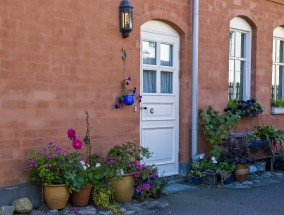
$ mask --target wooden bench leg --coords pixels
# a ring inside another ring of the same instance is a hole
[[[273,171],[273,169],[274,157],[271,157],[270,164],[270,171]]]

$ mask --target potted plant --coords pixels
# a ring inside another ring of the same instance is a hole
[[[233,182],[233,172],[235,171],[236,167],[236,165],[234,164],[229,163],[224,161],[225,162],[219,162],[218,164],[218,168],[217,172],[220,176],[221,178],[221,182],[222,186],[224,184],[229,184]]]
[[[195,185],[198,185],[202,183],[202,178],[204,175],[203,170],[204,172],[204,165],[203,167],[202,162],[196,161],[197,162],[193,162],[191,168],[190,174],[192,181]]]
[[[263,110],[260,104],[256,102],[256,100],[255,99],[251,99],[246,101],[242,100],[235,99],[230,101],[229,101],[227,106],[224,110],[224,112],[230,112],[234,114],[237,114],[241,116],[248,116],[253,117],[258,115],[262,113]]]
[[[114,213],[117,214],[121,214],[120,209],[119,211],[119,206],[114,200],[114,194],[115,192],[113,188],[107,184],[103,182],[97,182],[96,185],[93,190],[93,199],[92,197],[95,206],[99,208],[104,209],[110,210]]]
[[[282,99],[272,99],[271,102],[271,113],[274,114],[284,114],[284,100]]]
[[[130,88],[130,85],[131,77],[129,77],[127,78],[122,80],[121,86],[122,88],[122,93],[117,97],[115,106],[114,107],[115,109],[119,109],[124,105],[122,104],[129,106],[133,104],[136,98],[139,103],[140,103],[142,98],[142,96],[138,94],[137,93],[137,89],[136,87]]]
[[[230,112],[227,112],[223,114],[221,114],[211,106],[209,106],[207,110],[203,109],[204,108],[199,109],[199,113],[201,125],[201,127],[203,131],[207,141],[211,144],[213,148],[210,152],[211,156],[212,154],[218,161],[222,148],[218,145],[222,143],[223,139],[228,139],[229,135],[231,129],[235,127],[238,122],[240,121],[240,117],[238,114],[234,114]]]
[[[115,191],[115,200],[118,202],[125,202],[130,201],[133,195],[134,191],[134,183],[132,163],[135,161],[140,162],[144,158],[150,158],[150,153],[148,149],[143,147],[138,146],[131,142],[126,143],[128,144],[117,145],[110,149],[108,152],[105,164],[106,172],[106,176],[108,181],[111,185]]]
[[[64,171],[67,167],[67,161],[69,158],[65,156],[73,156],[69,155],[68,151],[64,150],[57,146],[54,142],[50,142],[48,146],[34,151],[29,157],[28,161],[28,165],[25,169],[31,181],[34,183],[42,185],[44,189],[44,197],[50,209],[62,209],[65,207],[69,197],[70,192],[66,184],[65,172]]]
[[[134,197],[141,199],[153,198],[157,198],[161,196],[163,190],[167,184],[167,182],[165,179],[158,176],[158,168],[153,165],[149,165],[141,164],[139,162],[135,162],[131,165],[133,166],[135,184]]]
[[[274,126],[270,125],[265,125],[261,124],[256,126],[255,127],[253,131],[253,135],[260,140],[270,142],[272,153],[274,153],[275,152],[277,147],[277,143],[281,143],[284,138],[284,131],[282,130],[277,130]]]
[[[221,160],[230,164],[232,164],[236,165],[235,176],[236,180],[238,181],[242,181],[246,180],[249,174],[249,171],[250,163],[254,161],[251,157],[249,157],[247,148],[247,144],[243,142],[233,141],[235,142],[231,142],[228,150],[221,153]]]

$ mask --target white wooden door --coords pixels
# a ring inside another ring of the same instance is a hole
[[[149,21],[141,26],[141,70],[140,74],[142,99],[141,106],[140,129],[140,142],[143,147],[148,147],[153,154],[151,158],[145,161],[148,164],[154,164],[158,166],[159,170],[159,174],[168,175],[178,174],[179,170],[178,156],[179,150],[179,35],[175,30],[165,23],[158,21]]]

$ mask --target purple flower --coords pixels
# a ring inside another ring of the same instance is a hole
[[[133,176],[134,174],[134,177],[138,178],[140,175],[140,173],[138,172],[134,172]]]
[[[142,187],[138,186],[137,185],[136,190],[139,194],[141,192],[141,188]]]
[[[129,82],[127,80],[125,84],[128,85],[129,85]]]
[[[150,186],[147,182],[147,184],[143,184],[143,187],[147,190],[151,189],[150,188]]]
[[[114,161],[118,160],[117,159],[113,157],[109,160]]]
[[[50,159],[55,157],[55,154],[49,154],[47,157]]]
[[[68,138],[69,136],[70,140],[76,140],[76,133],[75,129],[71,128],[70,128],[67,133],[68,133]]]
[[[117,104],[113,107],[116,109],[119,109],[119,106]]]
[[[48,143],[51,145],[49,146],[55,146],[55,143],[53,142]]]
[[[46,167],[44,168],[48,168],[52,167],[52,164],[48,163],[44,165]]]
[[[33,158],[29,158],[29,162],[31,163],[35,163],[35,159]]]
[[[128,163],[128,167],[132,167],[132,164],[130,163]]]
[[[148,178],[146,178],[142,180],[143,183],[147,183],[148,182]]]
[[[56,149],[54,149],[54,152],[58,154],[62,153],[61,152],[61,148],[60,147],[56,147]]]
[[[24,170],[27,171],[30,169],[27,167],[25,167]]]
[[[128,78],[129,82],[131,79],[130,75]]]
[[[134,87],[133,90],[133,94],[137,93],[136,92],[136,87]]]
[[[143,164],[141,169],[143,173],[146,169],[146,166],[144,165]]]

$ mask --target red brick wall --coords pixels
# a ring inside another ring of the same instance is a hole
[[[273,30],[277,27],[284,24],[284,5],[275,3],[271,1],[259,0],[234,0],[230,1],[220,0],[202,0],[200,3],[200,25],[199,64],[199,107],[206,107],[210,104],[222,112],[227,103],[228,64],[229,34],[229,28],[230,20],[237,16],[244,18],[250,23],[253,30],[252,57],[252,86],[251,95],[266,108],[266,112],[270,113],[271,86],[272,74],[272,46]],[[279,128],[284,129],[283,120],[284,122],[284,116],[275,116],[271,117],[267,114],[263,114],[260,118],[261,122],[266,123],[273,123]],[[256,119],[243,119],[238,126],[236,130],[251,130],[254,126],[258,124],[258,120]],[[208,145],[200,144],[200,151],[204,151]]]
[[[118,15],[118,9],[120,1],[107,0],[101,1],[77,0],[10,0],[0,2],[0,149],[0,187],[27,181],[23,168],[27,154],[33,148],[42,146],[53,140],[62,145],[69,145],[66,134],[67,129],[71,127],[76,128],[82,137],[85,133],[85,109],[90,113],[91,132],[94,137],[94,150],[103,154],[113,145],[133,141],[139,143],[139,112],[134,112],[132,107],[117,110],[113,109],[114,102],[120,91],[120,82],[124,77],[121,48],[126,48],[128,56],[127,65],[127,75],[131,76],[135,85],[139,88],[140,68],[140,25],[152,19],[157,19],[165,21],[172,25],[181,35],[180,106],[180,150],[184,152],[180,157],[181,162],[188,160],[189,147],[190,95],[190,64],[191,6],[187,0],[131,0],[134,7],[134,30],[128,39],[123,39],[119,30]]]

